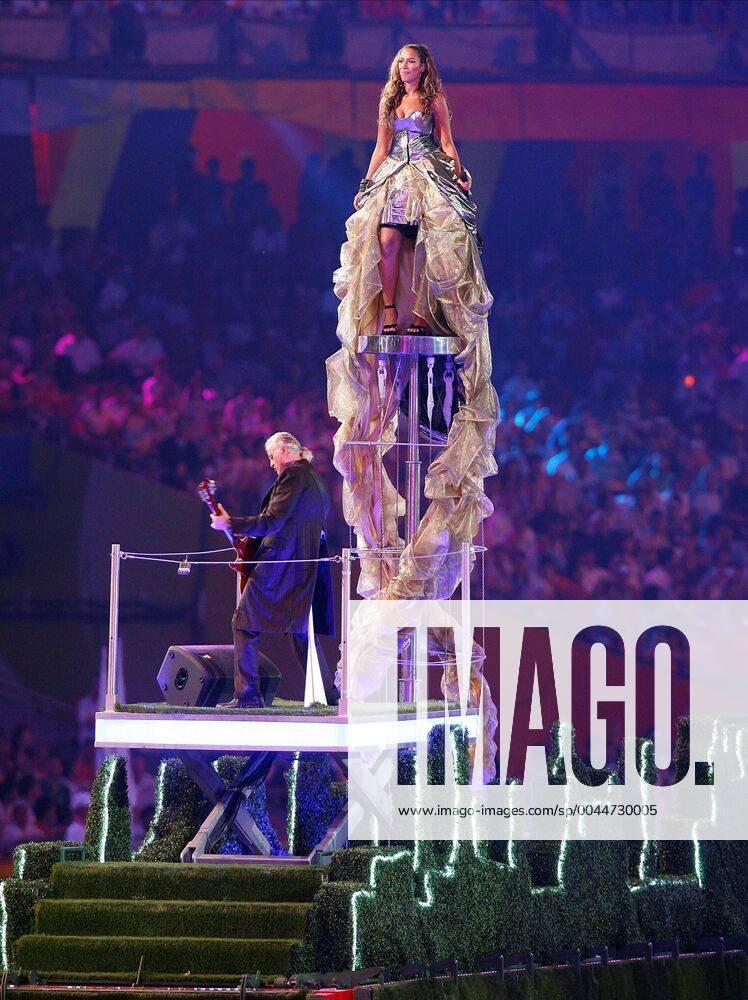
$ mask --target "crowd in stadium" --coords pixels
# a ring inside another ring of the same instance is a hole
[[[8,857],[17,844],[32,841],[60,841],[83,842],[91,788],[95,774],[95,764],[89,730],[82,719],[78,741],[58,743],[53,746],[39,739],[39,734],[30,727],[18,724],[10,733],[0,728],[0,859]],[[131,754],[128,781],[133,819],[133,843],[138,846],[147,829],[153,809],[154,781],[143,755]]]
[[[489,212],[484,260],[495,303],[490,325],[502,417],[497,437],[499,475],[486,483],[496,509],[483,530],[487,598],[744,598],[746,589],[745,514],[748,287],[748,191],[739,192],[727,251],[717,252],[713,221],[717,193],[702,157],[680,192],[655,153],[637,188],[611,149],[602,154],[599,174],[584,191],[564,187],[543,239],[525,255],[498,249]],[[144,238],[117,226],[96,236],[76,230],[55,236],[41,223],[6,227],[0,247],[0,427],[27,429],[184,490],[208,471],[217,479],[231,508],[251,512],[269,481],[263,442],[277,428],[292,430],[311,448],[335,498],[330,540],[340,546],[348,535],[340,514],[340,481],[331,464],[334,423],[326,412],[323,359],[335,350],[335,300],[330,286],[349,198],[360,170],[346,151],[326,164],[311,156],[301,182],[299,219],[286,231],[250,161],[233,188],[220,182],[215,163],[202,173],[187,163],[171,203],[146,229]],[[61,755],[36,746],[30,754],[28,730],[1,738],[0,801],[1,857],[19,840],[81,837],[92,766],[90,749]],[[150,774],[138,763],[143,803],[136,815],[136,840],[147,824]]]
[[[687,181],[688,198],[678,191],[655,153],[632,201],[629,179],[614,152],[608,150],[588,191],[564,188],[545,237],[528,255],[511,257],[492,244],[489,215],[484,263],[496,300],[491,320],[494,360],[503,418],[496,438],[500,475],[486,483],[497,512],[485,525],[487,596],[739,597],[745,589],[744,530],[740,501],[745,486],[746,320],[748,316],[748,202],[743,191],[733,217],[731,253],[716,252],[712,218],[717,194],[703,158]],[[211,164],[204,175],[188,164],[173,199],[142,240],[115,227],[97,236],[75,230],[55,237],[40,223],[6,234],[0,252],[0,418],[185,490],[210,472],[233,509],[251,511],[269,482],[263,440],[279,427],[297,433],[313,451],[339,508],[340,485],[331,463],[334,423],[325,410],[324,359],[335,350],[335,307],[330,281],[358,168],[347,152],[324,164],[312,156],[301,181],[301,217],[286,231],[248,161],[242,178],[229,190]],[[332,541],[341,545],[348,533],[338,512],[332,523]]]
[[[157,72],[159,66],[199,61],[232,71],[261,68],[272,76],[288,66],[319,72],[356,66],[354,51],[362,44],[348,33],[362,25],[383,27],[395,46],[402,41],[401,30],[417,31],[441,25],[454,28],[480,26],[497,33],[495,53],[483,72],[560,72],[565,75],[601,71],[605,60],[577,33],[580,28],[600,28],[609,31],[657,31],[663,26],[704,35],[708,46],[707,64],[714,48],[714,69],[732,76],[746,73],[740,33],[748,18],[748,6],[741,0],[539,0],[285,0],[0,0],[0,13],[40,24],[46,19],[65,22],[64,39],[43,57],[81,65],[94,70],[132,68],[146,76]],[[5,52],[23,59],[42,57],[42,50],[28,43],[27,30],[15,23],[17,35],[8,32]],[[532,52],[521,54],[515,29],[532,29]],[[274,40],[259,43],[252,29],[261,25],[278,27]],[[166,44],[164,37],[174,25],[186,29],[179,44]],[[197,47],[189,29],[193,26],[209,30]],[[287,49],[281,33],[293,27],[296,43]]]
[[[557,9],[574,20],[586,22],[659,24],[672,23],[691,24],[703,14],[702,8],[714,5],[713,0],[581,0],[346,0],[337,4],[346,19],[375,20],[405,20],[418,23],[502,23],[531,22],[538,16],[538,7],[545,5]],[[314,16],[329,0],[220,0],[128,0],[0,0],[0,10],[25,15],[59,14],[63,10],[73,16],[99,16],[119,6],[132,6],[139,14],[151,17],[204,19],[218,16],[223,6],[238,15],[253,19],[284,20]],[[726,0],[720,3],[723,16],[742,18],[743,0]]]
[[[495,300],[491,323],[495,378],[503,412],[495,449],[500,473],[485,484],[496,509],[477,539],[488,547],[482,574],[487,598],[745,598],[746,405],[748,392],[748,189],[738,191],[728,238],[714,230],[719,196],[704,155],[679,187],[656,150],[637,181],[614,149],[602,150],[597,174],[577,187],[565,185],[535,242],[503,238],[497,203],[485,205],[483,261]],[[93,233],[81,230],[50,231],[43,217],[5,220],[0,231],[0,429],[26,430],[185,491],[208,473],[216,479],[229,509],[251,513],[272,477],[262,445],[278,428],[292,431],[312,450],[334,498],[329,534],[334,549],[348,540],[340,505],[340,480],[331,463],[335,423],[327,414],[324,361],[336,348],[336,305],[330,281],[362,167],[348,149],[327,159],[311,154],[300,179],[298,219],[286,227],[249,159],[235,184],[222,182],[217,160],[200,169],[189,157],[167,202],[150,218],[132,210]],[[0,858],[25,839],[82,838],[93,768],[89,722],[81,721],[81,742],[63,750],[31,746],[27,729],[0,736]],[[135,757],[131,777],[136,843],[147,827],[153,783],[144,760]]]

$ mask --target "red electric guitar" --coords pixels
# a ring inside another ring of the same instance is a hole
[[[261,539],[247,536],[235,536],[229,527],[225,533],[236,552],[239,560],[250,561],[255,559],[261,543]],[[213,479],[204,479],[198,484],[197,493],[201,500],[208,506],[212,513],[219,514],[218,503],[216,496],[216,485]],[[242,591],[247,583],[252,567],[245,564],[232,563],[231,566],[240,576]]]

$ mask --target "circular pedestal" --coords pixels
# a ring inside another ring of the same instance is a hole
[[[361,354],[386,355],[415,355],[431,357],[450,355],[458,355],[461,350],[459,339],[453,335],[447,336],[395,334],[362,336],[358,338],[357,353]]]

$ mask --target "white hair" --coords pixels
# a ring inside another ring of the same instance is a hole
[[[313,462],[313,453],[307,448],[303,447],[297,438],[288,432],[283,431],[279,431],[270,436],[265,443],[266,450],[277,445],[284,445],[290,450],[299,453],[302,458],[309,462]]]

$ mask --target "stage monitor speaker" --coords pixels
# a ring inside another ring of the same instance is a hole
[[[229,701],[233,696],[234,660],[233,645],[207,646],[172,646],[168,649],[157,676],[157,682],[166,702],[173,705],[211,707],[222,701]],[[259,659],[260,691],[266,705],[272,704],[280,684],[281,674],[269,658],[260,652]]]

